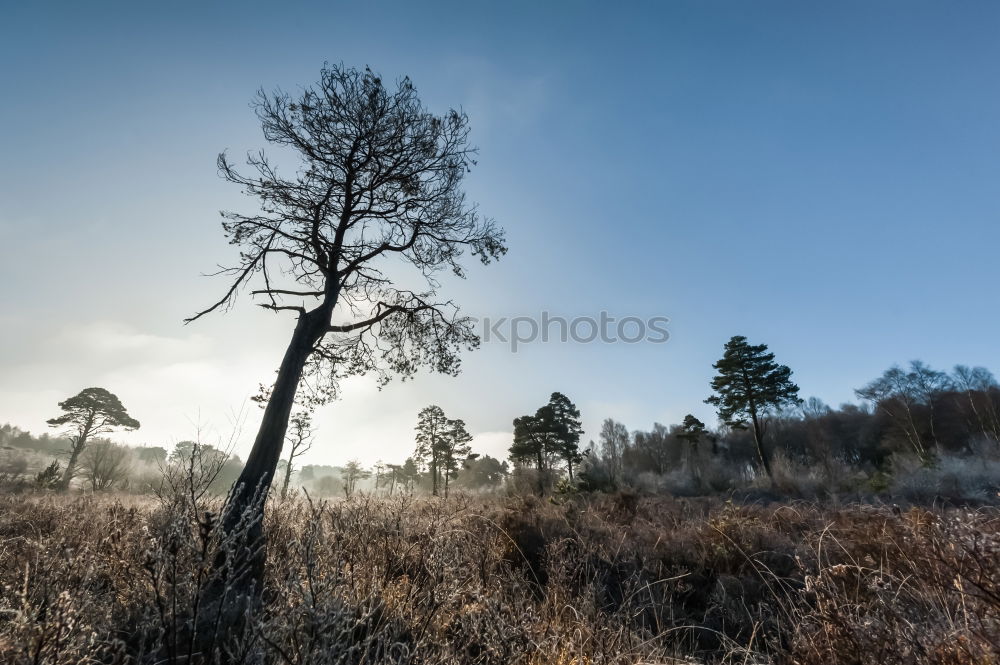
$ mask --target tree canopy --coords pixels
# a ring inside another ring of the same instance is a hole
[[[769,457],[764,442],[766,428],[764,419],[767,414],[786,406],[795,406],[801,403],[798,394],[799,388],[791,380],[791,370],[786,366],[776,363],[774,354],[768,351],[767,345],[750,345],[745,336],[734,336],[726,343],[723,357],[712,366],[719,372],[712,380],[711,386],[715,393],[704,401],[709,404],[716,406],[720,420],[728,424],[743,424],[747,418],[751,421],[760,463],[768,475],[772,475]]]
[[[416,432],[416,450],[413,457],[427,467],[431,478],[433,495],[437,495],[441,468],[443,460],[446,437],[450,426],[449,421],[442,408],[434,405],[423,408],[418,415],[418,422],[415,428]]]
[[[220,271],[230,280],[221,298],[189,318],[188,322],[232,305],[244,290],[265,310],[297,315],[295,327],[278,370],[251,453],[224,510],[223,529],[232,534],[245,515],[251,518],[246,538],[262,539],[263,502],[273,482],[296,394],[304,386],[313,404],[333,397],[342,378],[373,373],[382,385],[394,375],[409,377],[422,367],[454,376],[460,369],[459,351],[479,346],[473,320],[461,314],[456,304],[437,295],[443,271],[463,278],[466,252],[486,265],[506,253],[503,231],[466,199],[462,181],[475,162],[467,115],[454,109],[438,116],[424,107],[408,77],[389,86],[372,70],[325,64],[316,83],[294,93],[260,91],[253,105],[267,141],[299,163],[292,173],[278,167],[278,161],[261,151],[248,153],[244,172],[223,152],[217,162],[221,176],[258,202],[256,211],[222,213],[224,233],[239,250],[238,259]],[[263,556],[259,554],[250,569],[252,578],[263,574]]]
[[[391,90],[375,72],[328,64],[321,71],[319,82],[294,95],[281,91],[259,93],[253,105],[269,143],[289,149],[302,162],[295,174],[285,175],[263,151],[248,154],[249,173],[241,173],[225,153],[218,157],[220,175],[260,201],[258,213],[223,212],[223,227],[231,243],[240,247],[240,261],[221,272],[234,278],[221,299],[188,320],[231,305],[241,290],[248,288],[260,307],[274,311],[290,311],[304,317],[313,302],[322,308],[323,325],[318,327],[309,360],[309,375],[322,380],[312,386],[320,390],[335,390],[338,379],[374,371],[382,383],[396,373],[407,377],[423,365],[451,375],[459,369],[457,350],[479,344],[470,319],[460,316],[454,303],[436,299],[439,271],[447,270],[461,278],[465,273],[461,260],[465,249],[486,264],[506,253],[503,231],[466,201],[461,181],[474,163],[467,115],[455,110],[437,116],[424,108],[410,79],[404,77]],[[394,257],[415,268],[423,286],[408,288],[398,285],[385,269],[385,260]]]
[[[509,451],[510,456],[513,461],[522,463],[529,460],[535,464],[537,471],[542,472],[551,465],[552,461],[561,459],[566,462],[571,480],[574,466],[580,461],[579,442],[582,431],[579,410],[566,396],[558,392],[553,392],[550,397],[549,402],[538,409],[534,415],[526,415],[513,419],[513,441]]]

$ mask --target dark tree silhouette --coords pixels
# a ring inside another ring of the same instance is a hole
[[[582,428],[579,418],[579,411],[569,399],[560,393],[555,392],[551,395],[549,403],[539,408],[534,415],[527,415],[513,419],[514,439],[510,449],[510,459],[522,462],[530,459],[539,471],[543,471],[548,465],[549,458],[562,457],[570,466],[570,473],[572,477],[572,464],[578,462],[580,457],[578,444]]]
[[[884,372],[882,376],[854,392],[857,396],[869,401],[890,418],[904,435],[911,447],[926,464],[933,463],[939,444],[936,428],[935,396],[954,387],[946,374],[932,369],[920,361],[910,362],[909,372],[895,365]]]
[[[707,433],[704,423],[691,414],[687,414],[680,425],[677,433],[677,437],[688,442],[691,448],[695,449],[700,441]]]
[[[703,422],[691,414],[687,414],[683,420],[677,431],[676,436],[688,444],[688,448],[686,456],[692,478],[696,483],[700,483],[701,479],[701,472],[698,445],[702,439],[707,435],[707,430]]]
[[[473,438],[466,428],[465,422],[460,419],[448,419],[441,452],[441,464],[444,474],[444,481],[445,497],[448,498],[450,480],[457,471],[461,468],[461,464],[470,458],[475,459],[476,456],[471,456],[471,449],[469,445]]]
[[[104,440],[98,440],[91,443],[81,455],[80,460],[80,474],[90,485],[91,489],[95,492],[109,490],[116,485],[127,481],[131,465],[132,452],[129,448]]]
[[[260,306],[273,312],[293,312],[297,318],[246,466],[227,499],[222,525],[232,534],[244,517],[252,523],[246,536],[260,543],[263,500],[273,480],[297,390],[304,377],[311,392],[324,398],[334,397],[339,378],[374,373],[382,384],[395,374],[407,377],[423,366],[449,375],[459,372],[459,351],[479,344],[471,319],[461,316],[453,303],[438,299],[438,276],[443,269],[464,277],[461,259],[466,249],[486,264],[506,252],[502,231],[467,202],[461,185],[465,174],[474,163],[466,115],[453,110],[440,117],[426,111],[408,77],[389,90],[374,72],[336,65],[323,67],[318,83],[293,96],[281,91],[258,94],[254,106],[267,141],[291,151],[302,163],[294,174],[283,174],[262,151],[248,155],[249,174],[240,173],[224,153],[218,157],[220,175],[260,201],[257,213],[223,212],[223,227],[231,243],[240,247],[240,262],[221,271],[233,278],[222,298],[187,321],[230,306],[241,291],[248,288]],[[386,265],[393,256],[415,270],[417,288],[400,286],[395,279],[403,273]]]
[[[551,414],[547,413],[550,407],[546,406],[539,409],[535,415],[527,415],[515,418],[513,422],[513,442],[509,449],[509,457],[516,464],[534,463],[536,468],[539,496],[545,493],[545,481],[546,457],[551,451],[551,442],[548,437],[549,431],[547,421],[551,420]]]
[[[118,428],[133,430],[140,427],[140,423],[129,415],[117,396],[102,387],[91,387],[83,390],[77,395],[58,404],[65,414],[48,420],[48,425],[52,427],[66,427],[71,443],[68,462],[59,483],[61,489],[67,490],[77,470],[77,463],[89,440],[96,436],[109,433]]]
[[[548,423],[554,451],[566,462],[569,479],[572,483],[574,465],[579,463],[582,458],[579,448],[579,441],[583,430],[580,418],[580,410],[563,394],[555,391],[550,397],[547,415],[552,419]]]
[[[579,418],[579,410],[564,394],[553,392],[547,404],[539,408],[534,415],[527,415],[513,419],[513,442],[509,449],[509,457],[515,462],[521,464],[528,462],[534,463],[538,474],[539,492],[544,493],[544,473],[554,460],[562,458],[567,464],[570,481],[573,477],[573,468],[582,458],[579,448],[579,441],[582,430]]]
[[[629,444],[629,430],[625,425],[610,418],[603,421],[599,436],[601,459],[607,467],[612,485],[616,487],[624,481],[624,460]]]
[[[546,407],[542,407],[535,415],[527,415],[515,418],[513,422],[513,441],[509,451],[510,457],[514,462],[523,463],[530,460],[540,474],[545,468],[545,459],[548,451],[548,430],[545,423],[546,415],[543,411]]]
[[[488,455],[478,456],[470,455],[464,464],[457,481],[460,486],[472,489],[494,488],[501,484],[508,471],[507,464]]]
[[[969,405],[984,439],[989,440],[1000,441],[1000,416],[993,401],[990,397],[991,392],[996,392],[1000,387],[990,371],[983,367],[970,368],[962,365],[958,365],[954,368],[952,381],[956,390],[963,394]]]
[[[417,445],[414,457],[428,467],[432,482],[432,494],[436,497],[439,493],[439,478],[443,461],[443,455],[449,427],[449,421],[440,407],[433,405],[423,408],[418,415],[418,423],[416,427],[416,441]]]
[[[41,489],[57,489],[61,481],[61,475],[59,469],[60,465],[58,461],[53,461],[46,467],[36,475],[34,480],[37,487]]]
[[[710,385],[716,393],[704,401],[718,408],[719,418],[727,424],[742,423],[744,418],[750,418],[758,460],[769,477],[773,477],[770,462],[770,457],[764,442],[766,431],[766,416],[771,412],[784,406],[798,405],[802,402],[798,397],[798,388],[790,379],[792,372],[787,366],[776,364],[773,353],[768,352],[766,345],[749,345],[745,336],[733,336],[725,346],[723,357],[712,366],[719,372]]]

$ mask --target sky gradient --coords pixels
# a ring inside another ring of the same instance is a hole
[[[707,404],[712,367],[732,334],[769,345],[807,395],[838,405],[890,365],[918,358],[945,370],[958,363],[1000,368],[996,258],[1000,240],[1000,6],[995,3],[869,2],[691,2],[648,3],[425,3],[22,3],[2,9],[0,55],[4,100],[0,107],[0,420],[40,433],[61,400],[92,384],[115,392],[144,427],[120,440],[169,446],[197,434],[210,443],[229,438],[237,412],[245,412],[236,452],[246,455],[260,415],[248,399],[279,363],[294,322],[241,301],[234,310],[184,326],[182,319],[215,300],[226,284],[200,275],[235,256],[219,228],[219,209],[253,210],[254,203],[216,175],[215,156],[267,147],[248,104],[258,87],[292,89],[314,82],[324,61],[371,67],[389,80],[408,74],[432,112],[459,106],[468,113],[480,162],[466,180],[469,197],[507,229],[510,251],[503,261],[444,287],[471,315],[668,316],[671,339],[667,344],[531,344],[516,352],[496,342],[466,356],[460,378],[425,375],[378,390],[370,378],[346,382],[343,399],[318,412],[319,436],[305,463],[400,461],[412,452],[416,412],[432,402],[469,424],[475,450],[505,455],[513,417],[532,412],[558,389],[579,404],[589,440],[608,416],[635,429],[676,422],[689,412],[714,423]]]

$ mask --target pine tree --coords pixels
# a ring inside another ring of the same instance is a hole
[[[364,479],[371,477],[371,471],[366,469],[356,460],[351,460],[341,469],[341,473],[345,497],[349,499],[353,494],[356,488],[358,481]]]
[[[698,445],[703,437],[708,433],[703,422],[691,414],[687,414],[684,418],[676,434],[677,438],[687,442],[688,446],[687,455],[687,459],[692,478],[695,482],[700,484],[701,479],[701,475]]]
[[[419,477],[419,469],[413,457],[410,457],[405,460],[401,471],[405,489],[408,492],[412,491],[415,484]]]
[[[447,499],[449,487],[449,481],[458,471],[462,462],[468,458],[471,452],[469,443],[472,439],[466,428],[464,421],[460,419],[447,420],[447,427],[441,451],[441,466],[443,470],[445,495]]]
[[[580,411],[566,396],[558,392],[553,392],[550,398],[548,413],[551,419],[547,424],[550,429],[551,444],[554,450],[567,464],[569,479],[572,483],[574,465],[579,463],[582,458],[579,448],[579,441],[583,430],[580,419]]]
[[[547,441],[548,429],[546,423],[548,417],[545,411],[547,407],[543,407],[534,415],[526,415],[513,419],[513,442],[509,450],[509,454],[512,461],[522,464],[529,460],[535,464],[536,469],[540,473],[546,469],[546,455],[549,450]]]
[[[773,353],[768,352],[766,345],[749,345],[745,336],[733,336],[725,346],[723,357],[712,366],[719,372],[710,385],[716,393],[704,401],[717,407],[719,418],[729,425],[744,424],[745,417],[750,419],[759,462],[769,477],[773,477],[769,454],[765,446],[766,416],[781,407],[799,405],[802,400],[798,398],[799,387],[791,381],[791,370],[786,366],[777,364]]]
[[[563,459],[567,464],[570,481],[573,477],[573,468],[582,458],[579,448],[579,441],[582,429],[579,417],[580,413],[574,404],[563,394],[554,391],[550,397],[549,403],[539,408],[534,415],[527,415],[514,419],[514,439],[509,451],[511,460],[523,464],[529,460],[533,462],[539,474],[540,489],[543,472],[550,467],[552,459]]]
[[[78,459],[89,441],[96,436],[110,432],[116,428],[131,430],[139,428],[140,423],[130,416],[118,397],[104,388],[90,387],[60,403],[59,407],[66,413],[58,417],[50,419],[46,422],[53,427],[67,426],[71,435],[71,445],[68,462],[59,484],[60,489],[68,489],[71,481],[76,473]]]
[[[428,468],[432,481],[432,495],[437,496],[439,492],[439,478],[446,437],[449,425],[448,420],[441,408],[432,404],[419,412],[416,439],[417,447],[413,457]]]

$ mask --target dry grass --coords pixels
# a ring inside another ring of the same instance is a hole
[[[991,663],[1000,649],[1000,513],[992,509],[969,512],[913,509],[904,513],[864,506],[824,509],[812,505],[740,506],[709,499],[671,499],[624,494],[553,502],[520,497],[503,500],[461,496],[447,500],[360,497],[327,503],[291,500],[268,507],[269,536],[265,607],[250,618],[243,634],[226,641],[234,661],[251,663],[665,663],[676,662],[781,663]],[[216,543],[203,514],[217,505],[180,500],[156,502],[130,497],[107,498],[25,495],[0,497],[0,663],[209,663],[221,655],[191,635]]]

